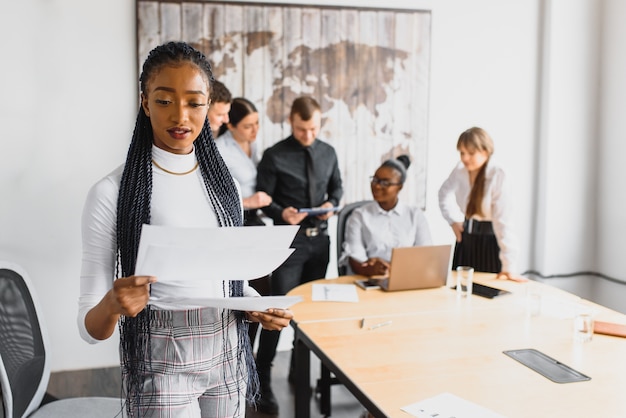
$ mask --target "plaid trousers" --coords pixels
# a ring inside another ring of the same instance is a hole
[[[139,416],[157,418],[212,418],[245,417],[246,369],[243,358],[237,358],[238,342],[236,319],[230,310],[211,308],[198,309],[175,311],[152,309],[151,314],[151,351],[152,375],[146,376],[143,392],[139,401],[140,407]],[[132,413],[137,413],[137,409],[134,405]]]

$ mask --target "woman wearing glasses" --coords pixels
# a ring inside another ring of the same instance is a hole
[[[356,274],[367,276],[386,275],[388,271],[392,248],[414,246],[431,245],[431,235],[425,216],[420,208],[402,203],[398,196],[406,179],[406,173],[411,161],[407,155],[402,155],[394,159],[389,159],[382,164],[371,178],[371,188],[374,201],[366,204],[354,210],[347,221],[342,255],[340,263],[347,263],[352,271]]]

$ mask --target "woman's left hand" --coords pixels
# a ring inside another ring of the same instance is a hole
[[[261,312],[258,311],[246,312],[248,319],[253,322],[259,322],[264,329],[271,330],[281,330],[290,324],[290,320],[294,318],[293,312],[288,309],[271,308]]]
[[[498,279],[509,280],[517,282],[526,282],[529,280],[528,279],[522,276],[520,276],[514,275],[508,272],[499,272],[497,276]]]

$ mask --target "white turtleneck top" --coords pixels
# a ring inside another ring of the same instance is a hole
[[[99,341],[90,336],[85,327],[85,316],[104,296],[112,286],[115,278],[116,236],[116,220],[118,192],[124,164],[99,181],[89,190],[82,216],[82,228],[83,250],[79,301],[78,324],[81,337],[88,342],[95,343]],[[153,184],[151,206],[151,225],[210,228],[218,226],[217,216],[209,199],[199,168],[187,175],[172,175],[153,165]],[[228,283],[214,280],[201,281],[151,284],[151,296],[156,298],[175,295],[181,302],[190,297],[201,295],[208,297],[228,297]],[[153,160],[160,166],[172,172],[182,173],[193,169],[197,162],[195,152],[185,155],[173,154],[153,146],[152,151]],[[186,306],[183,302],[177,304],[152,302],[153,308],[175,310],[195,308],[195,306]],[[244,296],[258,296],[257,292],[246,284],[244,288]]]

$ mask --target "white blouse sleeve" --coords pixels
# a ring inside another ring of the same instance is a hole
[[[363,235],[363,225],[364,219],[362,213],[362,208],[354,210],[348,219],[346,225],[344,235],[343,251],[339,262],[348,265],[348,260],[350,257],[360,262],[365,262],[368,258]]]
[[[432,245],[432,241],[429,226],[426,218],[423,212],[420,208],[415,208],[414,217],[415,226],[416,230],[416,235],[414,243],[415,246],[421,246]]]
[[[92,308],[101,301],[113,284],[115,274],[116,240],[116,213],[117,199],[119,186],[114,181],[114,177],[108,176],[94,185],[89,192],[83,209],[82,220],[82,236],[83,246],[78,315],[77,319],[80,336],[89,343],[94,344],[100,341],[91,336],[88,332],[85,325],[85,317]]]
[[[518,251],[517,244],[517,239],[512,227],[512,207],[510,203],[510,195],[507,186],[505,172],[498,168],[494,173],[490,189],[491,197],[491,214],[494,231],[500,250],[499,256],[502,264],[502,271],[516,273],[516,260]]]
[[[449,176],[444,182],[440,188],[438,194],[439,205],[441,213],[444,218],[450,225],[457,222],[463,222],[465,217],[465,208],[461,208],[458,203],[460,194],[465,193],[462,182],[463,178],[462,177],[463,171],[456,166]]]

